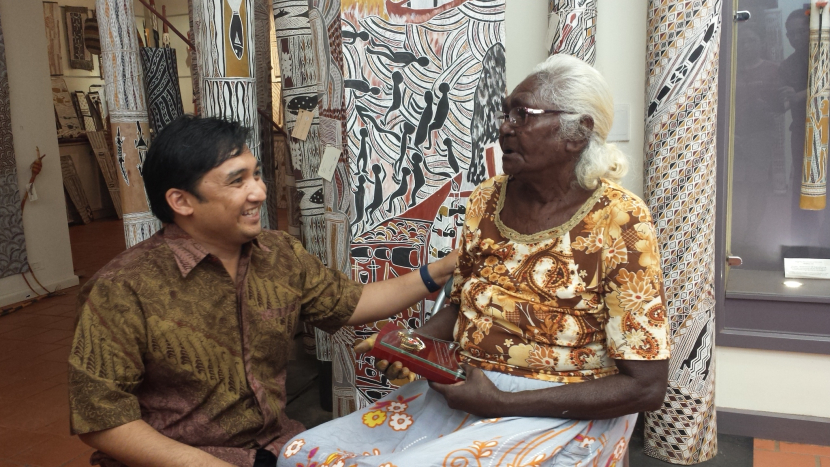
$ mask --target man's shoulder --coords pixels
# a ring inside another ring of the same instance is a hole
[[[120,253],[93,275],[83,287],[79,295],[79,299],[82,304],[96,285],[103,284],[129,285],[149,277],[158,278],[160,266],[168,260],[174,265],[175,261],[169,248],[161,235],[157,233],[146,240]]]

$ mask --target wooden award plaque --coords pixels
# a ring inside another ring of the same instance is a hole
[[[421,335],[412,330],[399,328],[395,322],[390,322],[379,332],[374,345],[368,354],[379,360],[386,360],[391,363],[396,361],[400,361],[413,372],[427,379],[438,383],[451,384],[465,379],[463,371],[459,365],[457,356],[458,344],[454,342],[435,339]]]

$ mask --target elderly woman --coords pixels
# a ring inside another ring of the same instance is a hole
[[[659,253],[649,210],[641,200],[615,183],[626,171],[625,155],[604,141],[612,125],[613,103],[607,84],[596,70],[576,58],[555,55],[542,64],[505,99],[500,134],[504,174],[484,182],[470,195],[450,304],[419,329],[418,333],[460,343],[467,380],[450,386],[416,380],[367,408],[299,435],[283,449],[279,465],[358,466],[512,465],[553,466],[611,466],[620,463],[639,411],[659,409],[666,391],[669,352]],[[393,379],[409,372],[399,362],[379,364]],[[368,350],[370,341],[357,345],[356,352]]]

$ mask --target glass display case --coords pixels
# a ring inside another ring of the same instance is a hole
[[[719,162],[720,206],[720,292],[719,329],[729,345],[830,353],[830,279],[785,277],[785,259],[825,260],[813,264],[830,264],[830,207],[818,210],[801,209],[800,202],[806,128],[810,33],[809,3],[802,0],[737,0],[728,8],[724,8],[719,104]],[[733,20],[737,11],[750,12],[745,15]],[[793,274],[792,264],[788,264],[787,275]]]

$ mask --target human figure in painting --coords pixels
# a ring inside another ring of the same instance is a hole
[[[421,113],[418,124],[413,143],[414,147],[419,148],[426,140],[427,136],[429,133],[429,127],[434,114],[433,106],[433,95],[431,91],[425,91],[424,96],[424,106],[422,107],[413,101],[411,105],[414,111],[420,111]]]
[[[358,38],[364,42],[369,41],[370,37],[369,33],[365,31],[357,31],[353,24],[347,20],[341,17],[341,20],[349,25],[351,29],[341,29],[341,36],[343,45],[354,45]]]
[[[380,164],[376,163],[372,165],[372,171],[374,175],[374,181],[370,183],[374,184],[373,198],[372,202],[366,206],[366,219],[371,222],[373,213],[382,206],[384,198],[383,187],[383,182],[386,177],[385,169]]]
[[[364,79],[344,79],[344,87],[348,89],[352,89],[358,92],[365,94],[369,93],[376,96],[380,95],[381,91],[379,87],[371,86],[369,82]]]
[[[400,138],[399,156],[393,165],[393,180],[397,183],[399,183],[399,174],[402,166],[407,159],[408,149],[414,149],[409,146],[410,137],[415,130],[414,125],[407,121],[402,122],[402,128]]]
[[[376,132],[381,133],[387,134],[397,141],[400,141],[400,137],[395,132],[386,129],[381,126],[369,110],[369,109],[362,105],[357,104],[359,105],[355,105],[355,109],[358,114],[359,118],[363,121],[364,125],[368,122],[374,126]]]
[[[395,51],[388,45],[376,42],[374,39],[370,39],[370,43],[375,49],[368,47],[365,49],[366,53],[383,57],[389,60],[393,65],[397,65],[405,67],[413,63],[416,63],[422,67],[425,67],[429,65],[429,60],[426,56],[418,57],[408,51]]]
[[[363,467],[385,465],[413,467],[455,465],[620,466],[639,411],[659,409],[665,396],[670,356],[658,242],[648,206],[635,195],[616,184],[628,167],[624,154],[605,142],[613,121],[614,107],[610,89],[597,70],[575,57],[558,54],[543,62],[505,98],[499,142],[504,152],[504,174],[485,181],[470,194],[459,247],[460,254],[449,303],[416,331],[422,336],[458,342],[465,380],[451,386],[418,379],[367,407],[298,435],[281,451],[280,467],[311,463]],[[406,377],[411,372],[399,362],[376,362],[389,378]],[[355,353],[368,352],[377,335],[356,344]]]
[[[360,129],[359,133],[361,138],[360,143],[360,149],[357,158],[356,162],[356,166],[358,173],[367,173],[368,164],[370,157],[370,145],[368,141],[368,131],[365,127]]]
[[[401,170],[400,184],[396,190],[390,195],[388,204],[387,213],[394,213],[393,207],[393,203],[396,199],[405,197],[409,191],[409,177],[411,173],[410,167],[404,166]]]
[[[448,163],[452,169],[455,174],[459,173],[460,169],[457,159],[454,154],[453,143],[451,138],[447,137],[443,141],[446,148],[446,154]]]
[[[363,220],[365,205],[365,197],[367,180],[363,174],[358,176],[356,187],[353,192],[354,198],[355,214],[355,218],[352,222],[352,225],[359,225]]]
[[[432,132],[439,130],[443,127],[449,112],[449,91],[450,87],[448,83],[444,82],[439,85],[439,90],[442,94],[436,107],[434,118],[428,129],[428,144],[425,150],[430,150],[432,146]]]
[[[304,429],[285,415],[286,365],[293,346],[294,330],[300,320],[332,333],[342,326],[385,320],[423,298],[433,286],[423,276],[441,282],[450,277],[456,258],[431,263],[421,276],[418,272],[364,286],[325,266],[285,232],[261,230],[259,213],[267,195],[259,163],[245,144],[249,130],[231,121],[183,116],[170,124],[156,136],[143,165],[144,180],[152,211],[166,226],[151,238],[120,254],[87,282],[80,293],[77,323],[69,359],[70,428],[87,444],[97,449],[90,462],[108,467],[168,465],[274,467],[286,441]]]
[[[390,114],[394,111],[400,108],[402,101],[402,91],[401,86],[403,82],[403,75],[399,70],[392,73],[392,102],[389,107],[382,120],[385,125]]]

